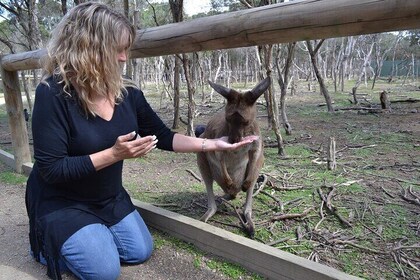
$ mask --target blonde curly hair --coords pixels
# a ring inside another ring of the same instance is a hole
[[[135,38],[135,29],[125,16],[111,9],[104,4],[96,2],[87,2],[76,6],[67,13],[54,30],[51,38],[47,47],[47,55],[44,64],[43,82],[52,75],[60,78],[59,82],[64,84],[64,92],[70,96],[70,85],[77,85],[77,96],[75,96],[86,115],[95,115],[94,111],[93,96],[97,95],[102,96],[117,104],[121,101],[127,85],[134,86],[132,82],[122,77],[120,63],[117,58],[118,54],[124,51],[127,53]]]

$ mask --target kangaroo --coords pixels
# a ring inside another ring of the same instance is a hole
[[[213,190],[213,182],[216,181],[218,185],[222,188],[225,194],[225,198],[229,200],[234,199],[241,190],[246,192],[246,200],[243,211],[244,219],[243,225],[250,236],[254,237],[254,224],[252,220],[252,201],[253,189],[264,161],[263,148],[263,141],[259,136],[259,139],[248,145],[233,151],[221,151],[203,152],[197,153],[197,163],[201,174],[205,184],[208,198],[208,211],[199,219],[206,222],[217,212],[217,207]],[[227,100],[225,110],[217,114],[210,119],[204,131],[200,136],[202,138],[218,138],[223,136],[227,136],[230,143],[235,143],[240,141],[244,136],[255,135],[260,136],[260,131],[256,118],[256,100],[266,91],[270,84],[270,78],[266,78],[257,85],[252,90],[242,93],[222,86],[209,81],[210,86]]]

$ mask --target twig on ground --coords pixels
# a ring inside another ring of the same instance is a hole
[[[383,239],[383,237],[376,231],[372,229],[363,223],[361,221],[360,224],[371,232],[378,236],[382,241]]]
[[[179,205],[172,203],[152,203],[153,206],[160,207],[178,207]]]
[[[311,207],[306,209],[301,213],[294,213],[284,214],[276,215],[269,221],[271,222],[276,221],[289,219],[302,218],[306,216],[313,208]]]
[[[263,194],[270,197],[271,198],[280,206],[280,210],[282,211],[284,210],[284,206],[282,202],[281,203],[280,199],[277,198],[270,194],[265,191],[259,191]]]
[[[390,197],[393,198],[395,198],[395,196],[391,194],[382,186],[380,186],[381,188],[385,193],[386,194]]]
[[[315,262],[319,262],[319,253],[316,251],[312,251],[310,255],[308,256],[308,260],[314,261]]]
[[[242,216],[238,209],[231,203],[227,200],[223,198],[221,198],[222,202],[223,202],[232,207],[237,215],[243,227],[246,228],[246,221],[244,221]]]
[[[325,204],[324,204],[330,212],[336,216],[342,223],[349,227],[352,227],[351,223],[341,216],[335,206],[333,206],[331,201],[332,197],[332,196],[335,192],[335,187],[329,187],[332,189],[327,196],[324,195],[321,189],[322,188],[318,188],[318,192],[320,196],[321,200],[323,200]]]
[[[286,238],[282,238],[268,243],[266,243],[266,245],[273,246],[280,243],[285,242],[291,239],[290,237],[284,237]]]
[[[363,173],[366,174],[373,176],[378,177],[389,179],[392,179],[400,182],[416,185],[420,185],[420,182],[415,182],[406,180],[396,177],[388,176],[377,174],[372,173],[364,171]]]
[[[303,186],[287,187],[282,187],[272,186],[272,188],[279,191],[283,191],[294,190],[302,189],[304,188]]]
[[[410,187],[406,189],[404,189],[404,193],[405,194],[401,195],[403,199],[409,202],[417,205],[420,206],[420,201],[419,197],[415,194],[413,192],[410,185]],[[416,198],[412,198],[408,196],[411,195],[415,197]]]
[[[333,244],[338,244],[349,245],[356,248],[360,249],[367,252],[378,254],[386,254],[390,252],[386,252],[373,249],[360,245],[351,241],[336,239],[335,239],[327,241]]]
[[[196,179],[200,182],[202,182],[202,181],[201,177],[196,174],[191,170],[190,169],[186,169],[187,172],[189,173]]]
[[[391,255],[393,258],[398,267],[400,272],[404,279],[405,277],[406,279],[406,276],[404,270],[401,265],[401,263],[398,257],[395,253],[391,253]]]
[[[319,210],[321,218],[321,220],[315,225],[314,229],[315,231],[318,230],[319,225],[320,225],[325,218],[323,211],[324,203],[325,203],[323,199],[321,202],[320,210]]]

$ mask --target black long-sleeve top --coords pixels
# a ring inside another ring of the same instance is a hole
[[[63,90],[63,85],[57,82],[57,78],[50,77],[47,81],[48,85],[40,84],[36,89],[32,123],[35,162],[27,183],[26,203],[30,224],[30,238],[31,248],[38,259],[40,251],[48,261],[48,276],[55,278],[60,278],[57,262],[61,245],[76,231],[86,225],[94,223],[100,223],[110,226],[117,223],[135,209],[122,184],[122,176],[123,160],[100,170],[96,171],[90,159],[89,155],[112,147],[119,136],[135,131],[141,136],[156,135],[159,141],[156,147],[166,150],[173,150],[172,144],[174,133],[166,126],[152,109],[140,90],[129,87],[122,102],[115,106],[112,118],[108,121],[98,117],[86,116],[81,110],[76,98],[66,95]],[[74,97],[75,92],[72,88],[70,92]]]

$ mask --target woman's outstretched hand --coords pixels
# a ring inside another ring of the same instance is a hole
[[[124,135],[118,137],[112,149],[115,156],[122,159],[135,158],[143,156],[155,148],[158,141],[155,136],[148,136],[142,137],[136,136],[135,132],[133,132],[128,134]],[[132,138],[137,137],[134,139]]]
[[[228,137],[226,136],[217,139],[213,139],[216,141],[215,143],[217,150],[234,150],[246,145],[250,144],[259,139],[259,136],[253,135],[249,136],[243,137],[241,141],[236,143],[231,144],[231,143],[228,142]]]

